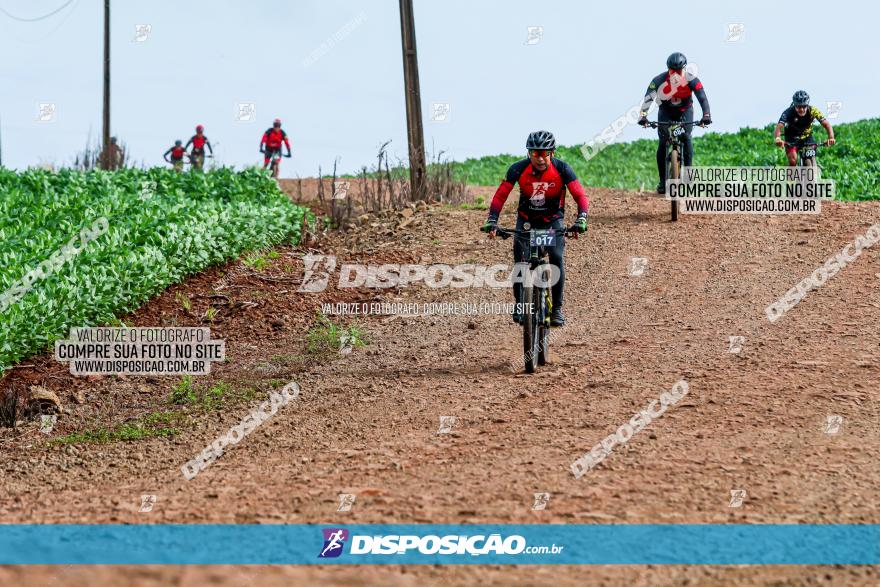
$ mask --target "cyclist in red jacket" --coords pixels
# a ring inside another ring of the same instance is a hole
[[[190,157],[193,170],[200,170],[203,168],[205,156],[205,146],[213,157],[213,150],[209,140],[203,133],[204,128],[201,124],[196,127],[196,134],[191,137],[185,147],[188,150],[192,144],[192,149],[190,152]]]
[[[186,154],[186,149],[184,148],[181,140],[176,140],[174,145],[165,152],[163,156],[165,160],[173,165],[173,169],[179,172],[183,170],[184,162],[184,157]],[[170,153],[170,159],[168,158]]]
[[[576,232],[586,232],[589,203],[588,197],[573,170],[567,163],[553,156],[556,146],[555,136],[548,131],[536,131],[529,135],[526,146],[529,156],[515,163],[508,169],[506,177],[497,190],[491,204],[486,222],[482,228],[491,238],[495,236],[499,215],[505,202],[517,183],[520,187],[516,229],[521,230],[527,221],[534,228],[552,228],[558,231],[564,230],[564,202],[567,188],[578,207],[578,215],[574,227]],[[551,288],[552,301],[551,326],[560,328],[565,322],[562,310],[565,278],[564,263],[564,239],[558,239],[556,246],[548,250],[549,262],[559,269],[559,279]],[[514,259],[516,263],[524,262],[524,245],[517,238],[514,243]],[[519,302],[522,284],[514,280],[513,286],[515,302]],[[514,322],[521,323],[522,315],[515,311],[513,315]]]
[[[273,154],[281,151],[282,143],[287,149],[286,157],[291,157],[291,148],[286,133],[281,127],[281,120],[276,118],[273,123],[273,126],[265,131],[262,137],[260,145],[260,152],[264,154],[264,169],[268,166]]]
[[[647,115],[652,102],[659,102],[658,122],[694,122],[693,98],[696,97],[702,111],[700,125],[707,126],[712,123],[709,104],[704,87],[699,78],[686,71],[687,59],[683,53],[675,52],[667,58],[667,70],[652,79],[645,94],[638,124],[644,127],[648,124]],[[657,193],[665,194],[666,178],[666,155],[668,138],[668,127],[660,126],[658,130],[659,143],[656,153],[656,157],[659,179]],[[684,134],[681,138],[683,145],[683,166],[691,166],[693,159],[693,145],[691,137],[692,125],[686,123]]]

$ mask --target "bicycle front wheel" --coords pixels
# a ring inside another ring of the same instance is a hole
[[[672,149],[670,153],[667,178],[675,180],[680,179],[680,168],[679,153],[677,149]],[[677,221],[678,217],[678,203],[674,198],[671,202],[671,221]]]
[[[543,366],[547,363],[549,356],[549,337],[550,329],[549,318],[552,307],[552,300],[549,288],[543,288],[539,290],[539,297],[541,301],[539,314],[538,339],[539,343],[538,358],[538,364]]]
[[[522,291],[523,317],[522,325],[523,327],[523,357],[526,373],[534,373],[537,365],[538,351],[539,342],[538,339],[538,317],[536,311],[535,288],[524,284]]]

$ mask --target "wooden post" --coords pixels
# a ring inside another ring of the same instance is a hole
[[[111,134],[110,127],[110,0],[104,0],[104,57],[103,80],[103,128],[101,162],[101,168],[106,170],[111,168],[110,138]]]
[[[426,200],[425,187],[425,176],[426,170],[424,137],[421,110],[419,76],[412,0],[400,0],[400,10],[407,123],[411,191],[413,200]]]

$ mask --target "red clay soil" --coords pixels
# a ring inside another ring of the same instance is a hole
[[[57,393],[65,407],[51,435],[42,434],[34,420],[0,433],[0,520],[11,523],[879,523],[880,335],[880,247],[868,250],[775,323],[768,322],[763,309],[880,219],[878,203],[825,204],[820,216],[684,216],[673,225],[666,201],[625,192],[591,190],[590,237],[567,243],[566,326],[553,336],[551,363],[530,376],[509,369],[521,356],[521,332],[506,315],[433,315],[332,318],[363,331],[369,344],[347,353],[309,351],[306,339],[321,303],[341,301],[456,302],[509,302],[509,290],[412,287],[380,290],[334,288],[318,294],[298,292],[306,249],[283,247],[260,271],[239,262],[204,272],[154,299],[124,321],[139,326],[209,325],[214,338],[225,339],[228,359],[197,384],[229,383],[260,395],[206,415],[191,413],[176,435],[128,442],[52,444],[51,440],[96,423],[111,426],[167,407],[169,393],[180,377],[76,378],[46,355],[26,362],[1,384],[39,385]],[[0,567],[1,585],[567,585],[877,585],[878,567],[597,566],[589,567],[190,567]],[[307,243],[313,253],[336,254],[340,263],[508,263],[510,241],[488,241],[477,231],[486,212],[434,206],[413,215],[364,219],[359,230]],[[302,394],[190,482],[181,476],[180,466],[245,416],[280,381],[298,381]],[[689,382],[689,395],[578,480],[570,464],[683,378]],[[645,274],[633,277],[627,269],[633,257],[648,258]],[[336,512],[340,492],[358,496],[350,512]],[[141,494],[157,495],[152,512],[139,513]],[[440,416],[457,417],[450,434],[438,434]],[[532,510],[537,491],[551,494],[546,510]],[[842,415],[840,432],[827,434],[827,418]],[[741,507],[730,507],[731,490],[747,491]],[[729,353],[730,336],[745,336],[740,353]],[[217,313],[212,324],[201,320],[212,303]]]

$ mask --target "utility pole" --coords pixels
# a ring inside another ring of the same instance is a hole
[[[425,187],[426,162],[420,96],[418,65],[412,0],[400,0],[400,10],[405,90],[411,188],[413,200],[426,200]]]
[[[103,82],[103,129],[101,159],[100,165],[102,169],[109,170],[111,166],[110,139],[110,0],[104,0],[104,59]]]

